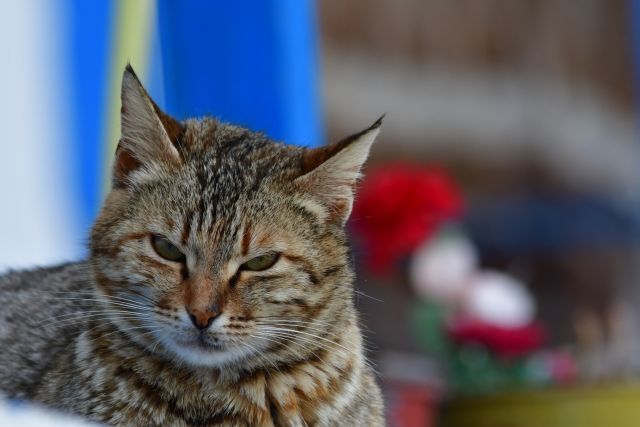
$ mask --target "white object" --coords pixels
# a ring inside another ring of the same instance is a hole
[[[3,401],[0,396],[0,426],[31,427],[98,427],[97,424],[87,422],[75,417],[73,417],[54,411],[22,402],[18,403]]]
[[[497,326],[507,328],[515,328],[525,326],[533,321],[535,313],[535,302],[523,283],[508,275],[497,271],[482,271],[471,275],[462,307],[464,314],[472,318]]]
[[[86,231],[77,229],[75,213],[81,208],[74,205],[74,193],[70,184],[74,153],[70,144],[70,108],[67,102],[69,91],[65,84],[65,64],[61,59],[70,56],[64,50],[64,15],[62,3],[39,0],[14,1],[0,1],[0,50],[3,60],[0,70],[0,126],[2,133],[0,164],[0,273],[9,268],[22,268],[73,260],[84,252],[80,237]]]
[[[411,262],[409,274],[416,293],[424,298],[438,302],[451,304],[456,302],[464,291],[468,277],[475,271],[477,264],[477,254],[473,244],[462,234],[446,234],[445,236],[428,240],[425,244],[416,251]]]

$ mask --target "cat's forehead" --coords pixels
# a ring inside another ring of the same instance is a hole
[[[259,174],[262,178],[286,172],[294,173],[300,170],[302,148],[274,142],[262,133],[254,132],[245,128],[220,122],[212,118],[195,120],[191,119],[184,122],[184,130],[178,142],[183,148],[186,160],[212,175],[233,175],[246,178],[253,174]]]
[[[262,134],[253,132],[237,126],[227,125],[209,118],[200,120],[188,120],[184,122],[184,128],[177,145],[184,163],[180,173],[159,184],[158,195],[162,196],[164,204],[176,205],[174,210],[181,212],[197,210],[201,216],[209,218],[209,222],[236,216],[239,211],[256,211],[255,207],[248,207],[247,203],[263,206],[273,198],[273,188],[282,188],[300,174],[302,148],[274,142]],[[177,200],[174,203],[166,198]]]

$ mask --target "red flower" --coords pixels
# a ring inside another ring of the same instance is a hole
[[[409,255],[423,242],[444,222],[460,215],[462,208],[461,194],[442,169],[432,167],[428,168],[407,164],[394,164],[379,169],[368,175],[360,188],[353,211],[351,225],[353,230],[362,240],[365,246],[366,261],[371,268],[378,271],[388,271],[391,266],[402,257]]]
[[[458,320],[454,324],[449,326],[448,331],[453,340],[459,344],[464,344],[475,343],[484,345],[490,350],[505,358],[513,358],[526,355],[541,347],[545,338],[545,331],[543,326],[539,323],[535,322],[525,326],[516,328],[504,328],[473,320]]]

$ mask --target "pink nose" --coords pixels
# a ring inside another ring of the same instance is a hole
[[[192,310],[187,307],[187,311],[193,324],[199,329],[205,329],[209,327],[215,318],[216,318],[220,315],[220,311],[208,310]]]

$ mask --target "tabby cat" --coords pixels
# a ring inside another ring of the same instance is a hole
[[[351,210],[355,183],[382,121],[334,145],[311,149],[276,143],[259,134],[209,118],[179,122],[157,108],[129,65],[124,72],[122,87],[121,140],[115,154],[112,187],[92,231],[88,261],[10,274],[0,278],[0,391],[10,397],[29,400],[115,426],[377,426],[383,424],[381,396],[370,367],[365,362],[357,316],[353,304],[353,274],[344,227]]]

